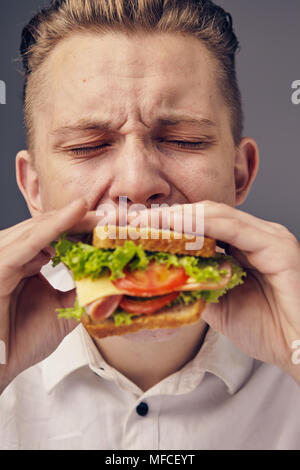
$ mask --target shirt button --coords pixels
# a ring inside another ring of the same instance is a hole
[[[138,415],[142,416],[146,416],[149,410],[149,408],[147,404],[148,403],[142,402],[136,407],[136,411]]]

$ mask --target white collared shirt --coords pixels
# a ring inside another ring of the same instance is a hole
[[[179,371],[166,378],[145,392],[115,369],[107,364],[84,328],[80,323],[47,359],[21,373],[6,389],[0,397],[0,449],[45,449],[166,450],[227,449],[300,449],[300,391],[298,385],[288,376],[275,367],[252,359],[239,351],[222,335],[209,329],[199,353]],[[73,281],[61,265],[53,270],[48,264],[42,271],[52,285],[64,291],[73,287]],[[148,411],[145,417],[138,413],[141,402]]]

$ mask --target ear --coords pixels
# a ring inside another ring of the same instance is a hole
[[[241,141],[236,151],[236,156],[235,161],[234,170],[236,193],[236,206],[241,205],[245,201],[249,191],[256,176],[258,171],[259,165],[259,153],[257,145],[255,141],[251,138],[245,137]]]
[[[43,212],[42,207],[40,193],[39,177],[34,164],[30,155],[28,151],[22,150],[17,154],[16,159],[16,177],[18,186],[24,197],[27,203],[28,208],[30,212],[33,217]]]

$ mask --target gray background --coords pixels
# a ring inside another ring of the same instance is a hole
[[[245,127],[245,134],[255,138],[259,146],[261,159],[260,170],[247,201],[241,208],[259,217],[285,224],[300,240],[300,222],[298,205],[300,192],[300,162],[299,153],[300,105],[293,105],[291,101],[292,90],[291,85],[294,80],[300,80],[299,52],[300,38],[300,0],[218,0],[219,4],[232,14],[235,28],[241,44],[241,51],[238,56],[238,71],[246,118]],[[29,216],[26,205],[15,181],[15,153],[24,147],[25,137],[23,122],[21,97],[22,91],[21,65],[17,62],[21,30],[32,15],[37,7],[47,4],[47,0],[1,0],[0,21],[0,79],[6,81],[7,91],[7,105],[0,105],[1,153],[0,163],[1,179],[0,184],[1,208],[0,229],[16,224]]]

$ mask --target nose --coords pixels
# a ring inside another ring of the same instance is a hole
[[[133,142],[127,145],[116,159],[113,169],[114,174],[109,191],[109,198],[117,205],[120,197],[126,197],[129,204],[141,204],[150,207],[153,203],[160,204],[166,201],[171,192],[171,186],[167,179],[167,175],[163,172],[161,159],[154,149],[147,148],[143,142]]]

